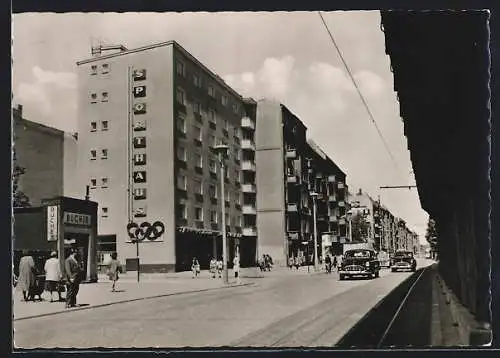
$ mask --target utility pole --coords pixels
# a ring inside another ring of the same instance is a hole
[[[224,187],[225,173],[224,158],[228,150],[228,146],[224,145],[218,145],[213,148],[219,156],[220,165],[221,169],[220,181],[221,185],[221,201],[222,199],[221,207],[222,219],[221,217],[222,227],[222,234],[223,268],[223,280],[224,284],[228,284],[229,280],[228,276],[227,253],[227,239],[226,234],[225,211],[225,192]]]

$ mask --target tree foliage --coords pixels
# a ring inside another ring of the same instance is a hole
[[[26,168],[22,167],[17,164],[16,156],[14,151],[13,165],[12,180],[12,207],[31,207],[30,201],[27,195],[19,189],[19,182],[22,175],[26,173]]]
[[[369,223],[365,220],[365,216],[361,213],[357,213],[352,216],[351,222],[352,240],[354,242],[363,242],[367,241],[369,232],[369,227],[370,227]]]

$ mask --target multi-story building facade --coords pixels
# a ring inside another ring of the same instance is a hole
[[[256,167],[248,166],[242,151],[249,151],[244,138],[251,138],[251,129],[246,127],[248,122],[256,123],[252,113],[245,113],[250,103],[173,40],[131,50],[119,46],[117,52],[104,53],[103,48],[93,49],[93,57],[78,62],[79,96],[78,100],[79,116],[78,178],[82,185],[91,185],[91,198],[100,203],[99,234],[102,240],[115,241],[118,254],[131,270],[135,267],[138,247],[141,271],[169,271],[189,269],[194,256],[198,259],[202,267],[206,267],[212,256],[221,257],[222,205],[225,205],[225,218],[230,260],[239,248],[242,266],[255,262],[255,235],[243,235],[243,211],[242,178],[252,179],[240,173]],[[224,161],[226,172],[224,180],[225,203],[221,203],[220,165],[213,146],[224,143],[229,149]],[[137,247],[134,243],[137,228],[133,223],[143,229],[147,236]]]
[[[306,257],[310,262],[314,249],[313,199],[311,193],[315,190],[322,191],[323,197],[314,199],[319,207],[318,215],[318,247],[321,254],[322,233],[330,232],[329,205],[322,205],[330,200],[329,193],[335,198],[343,199],[345,187],[345,174],[334,165],[332,161],[317,148],[313,150],[306,138],[307,127],[288,109],[280,103],[263,99],[257,102],[256,152],[257,175],[256,179],[257,191],[257,218],[258,250],[260,254],[270,254],[277,263],[285,263],[289,257]]]
[[[12,110],[13,118],[14,160],[15,164],[25,169],[25,173],[20,176],[18,184],[19,190],[27,195],[31,206],[37,206],[41,204],[42,200],[59,196],[76,196],[81,198],[85,197],[86,187],[76,185],[73,177],[76,167],[77,139],[75,135],[23,118],[22,104]]]
[[[350,219],[359,214],[368,225],[368,230],[367,228],[366,238],[363,238],[369,245],[375,249],[378,249],[375,240],[375,225],[374,210],[377,204],[377,202],[371,196],[359,189],[357,193],[350,196]]]

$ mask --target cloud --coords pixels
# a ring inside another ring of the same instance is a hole
[[[77,82],[76,74],[72,73],[62,72],[57,72],[45,71],[36,65],[32,70],[34,76],[37,82],[41,84],[53,84],[60,87],[67,88],[76,88]]]
[[[43,114],[48,115],[51,113],[51,103],[47,95],[46,91],[44,91],[43,87],[38,84],[21,83],[18,88],[17,93],[13,93],[17,102],[22,103],[32,103],[40,109]]]
[[[370,71],[361,71],[353,75],[360,89],[361,93],[365,96],[371,97],[375,97],[381,94],[385,89],[385,83],[383,79],[378,75]]]

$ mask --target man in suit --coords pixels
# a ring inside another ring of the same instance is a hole
[[[79,286],[81,278],[81,270],[77,258],[78,253],[76,249],[72,249],[70,254],[65,261],[65,276],[67,284],[67,289],[66,308],[75,307],[76,305],[76,298],[79,290]]]

